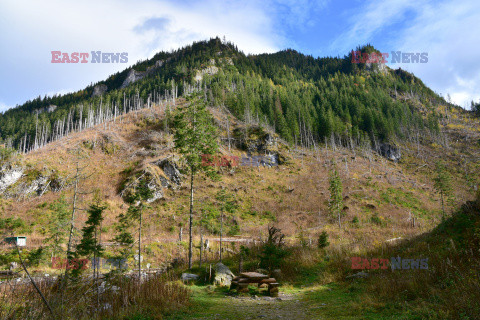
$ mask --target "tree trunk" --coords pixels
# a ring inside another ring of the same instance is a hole
[[[190,199],[190,204],[189,225],[189,242],[188,263],[188,268],[191,269],[192,267],[192,254],[193,242],[192,235],[193,215],[193,206],[194,190],[193,185],[194,181],[194,177],[193,168],[191,168],[191,180],[190,184],[191,188]]]
[[[200,237],[201,237],[200,242],[200,247],[199,264],[200,269],[202,265],[202,256],[204,243],[203,240],[203,236],[202,231]]]
[[[221,211],[221,220],[220,237],[220,252],[219,254],[220,262],[222,262],[222,244],[223,228],[223,208]]]
[[[69,237],[67,247],[67,261],[65,269],[64,277],[63,282],[61,299],[63,305],[63,294],[65,289],[68,285],[68,267],[70,264],[71,253],[72,247],[72,240],[74,227],[74,223],[76,210],[76,206],[78,190],[79,174],[80,170],[78,161],[77,159],[76,168],[76,172],[74,188],[74,194],[73,199],[71,219],[70,224]]]
[[[442,208],[443,216],[445,216],[444,200],[443,190],[442,192],[441,190],[441,198]]]
[[[140,210],[139,224],[139,228],[138,245],[138,269],[139,285],[141,282],[141,241],[142,223],[142,207]]]

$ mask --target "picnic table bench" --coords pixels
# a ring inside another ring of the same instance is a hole
[[[237,289],[238,292],[248,292],[248,286],[251,284],[258,284],[259,288],[263,287],[267,287],[270,295],[274,297],[278,296],[278,288],[279,284],[276,279],[260,273],[254,272],[244,272],[232,279],[231,285],[230,289]]]

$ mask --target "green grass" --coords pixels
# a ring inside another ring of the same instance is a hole
[[[280,288],[280,292],[294,298],[288,301],[274,301],[269,303],[274,308],[283,307],[284,319],[288,318],[290,306],[292,312],[298,312],[300,307],[306,318],[315,319],[367,319],[371,320],[390,319],[419,319],[402,308],[391,304],[379,304],[361,300],[361,295],[364,291],[362,283],[353,283],[331,284],[306,288],[299,288],[288,286]],[[257,311],[262,314],[262,306],[257,300],[249,299],[232,299],[226,297],[228,290],[224,288],[214,288],[210,286],[194,286],[189,287],[192,293],[192,300],[188,308],[170,313],[164,318],[169,320],[186,319],[229,319],[233,320],[248,319],[248,315],[235,311],[248,309],[252,314]]]

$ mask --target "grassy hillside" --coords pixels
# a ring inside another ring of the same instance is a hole
[[[449,163],[470,158],[450,147],[405,145],[402,149],[402,160],[398,163],[389,161],[368,148],[344,148],[340,146],[324,145],[313,150],[288,145],[280,140],[278,150],[287,159],[285,163],[273,168],[241,166],[231,169],[218,167],[221,179],[216,181],[200,177],[197,192],[198,205],[195,212],[195,236],[198,242],[200,230],[212,239],[218,236],[220,227],[220,214],[215,195],[222,188],[234,196],[238,209],[226,218],[224,231],[227,235],[257,238],[265,234],[267,225],[275,224],[286,233],[289,241],[296,242],[299,236],[314,240],[322,230],[328,231],[333,242],[360,252],[391,238],[412,236],[431,229],[439,223],[442,215],[439,195],[434,188],[432,172],[436,158],[451,159]],[[47,191],[39,198],[37,194],[21,193],[13,198],[2,199],[2,219],[13,218],[22,220],[22,226],[16,232],[28,234],[30,240],[38,246],[46,236],[45,229],[57,203],[72,201],[73,178],[78,160],[87,179],[80,181],[80,189],[85,193],[80,196],[80,207],[87,208],[96,189],[108,205],[103,226],[103,241],[111,242],[114,236],[117,216],[126,210],[127,206],[120,194],[129,178],[149,170],[161,170],[152,163],[170,156],[178,157],[173,150],[173,136],[165,130],[164,108],[160,106],[125,115],[114,121],[68,136],[24,156],[19,160],[26,169],[25,175],[10,190],[22,190],[29,181],[40,175],[58,175],[64,187],[58,192]],[[165,188],[163,198],[150,204],[145,217],[145,244],[152,247],[150,260],[157,265],[183,251],[181,246],[165,256],[155,243],[162,240],[175,241],[182,227],[186,234],[189,189],[184,185],[178,188]],[[474,173],[478,168],[478,161],[466,162],[466,167],[450,167],[454,188],[452,208],[463,200],[471,197],[472,183],[478,183]],[[339,229],[334,218],[328,212],[328,175],[336,167],[344,186],[343,228]],[[212,112],[223,130],[223,138],[228,137],[225,128],[226,114],[220,109],[213,107]],[[228,152],[227,144],[223,144],[220,152],[241,157],[248,154],[240,147]],[[245,130],[245,124],[230,116],[230,130]],[[78,227],[86,220],[84,211],[77,215]],[[84,153],[83,159],[77,159],[74,152],[79,147]],[[412,218],[417,222],[412,226]],[[168,246],[165,250],[174,250]]]
[[[284,307],[277,307],[275,300],[265,300],[255,312],[280,312],[274,316],[286,317],[293,312],[311,317],[385,319],[408,319],[477,318],[478,265],[478,201],[473,203],[480,181],[480,118],[446,102],[405,71],[351,64],[350,57],[315,59],[290,50],[268,55],[245,56],[233,45],[212,39],[138,63],[133,69],[145,73],[145,77],[121,89],[129,71],[119,73],[102,82],[109,88],[102,96],[92,97],[93,87],[71,95],[35,100],[0,116],[0,138],[15,149],[0,147],[0,235],[26,235],[28,246],[22,252],[31,273],[59,276],[62,271],[52,268],[51,256],[65,255],[69,219],[75,198],[74,245],[79,243],[89,206],[98,202],[106,207],[99,234],[107,258],[119,257],[121,248],[116,241],[120,218],[129,208],[128,195],[143,182],[155,191],[143,214],[142,233],[143,268],[166,270],[168,265],[176,276],[186,271],[190,187],[183,159],[175,150],[172,115],[187,103],[182,94],[200,91],[207,102],[218,132],[219,156],[237,157],[273,157],[275,166],[240,165],[215,167],[217,178],[197,175],[193,216],[194,272],[206,277],[205,266],[219,261],[219,230],[223,230],[223,261],[237,274],[240,253],[244,259],[244,270],[258,270],[269,225],[279,228],[285,236],[286,258],[280,262]],[[200,286],[192,286],[192,311],[185,312],[189,294],[183,285],[174,284],[176,308],[152,307],[168,293],[171,278],[146,283],[145,289],[158,287],[160,291],[153,299],[132,289],[131,283],[120,283],[133,300],[140,299],[145,310],[131,304],[116,315],[158,317],[167,313],[173,318],[209,318],[214,312],[231,316],[231,309],[222,307],[226,290]],[[357,271],[351,270],[351,257],[388,258],[429,258],[428,270],[369,270],[367,279],[346,278]],[[342,186],[340,218],[329,209],[331,199],[330,178],[337,171]],[[4,244],[0,249],[0,269],[8,269],[11,262],[19,262],[18,253]],[[221,220],[220,191],[232,198],[232,209]],[[443,194],[444,212],[437,180],[446,176],[450,186]],[[211,241],[200,268],[200,237]],[[233,307],[245,313],[237,298],[231,298]],[[330,244],[318,249],[321,233]],[[42,109],[52,104],[59,105],[52,113]],[[130,266],[136,263],[131,253],[127,258]],[[137,222],[127,226],[136,234]],[[113,293],[111,303],[122,303]],[[55,300],[55,285],[48,296]],[[240,297],[252,305],[249,295]],[[376,50],[369,45],[360,50]]]

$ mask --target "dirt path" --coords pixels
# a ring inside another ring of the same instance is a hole
[[[255,297],[245,296],[237,297],[218,294],[208,296],[209,305],[204,306],[192,314],[187,315],[175,319],[224,320],[271,319],[289,319],[302,320],[306,319],[310,320],[323,319],[317,315],[319,310],[310,308],[299,296],[293,294],[291,295],[281,294],[278,298],[274,298],[265,296],[253,296]]]

